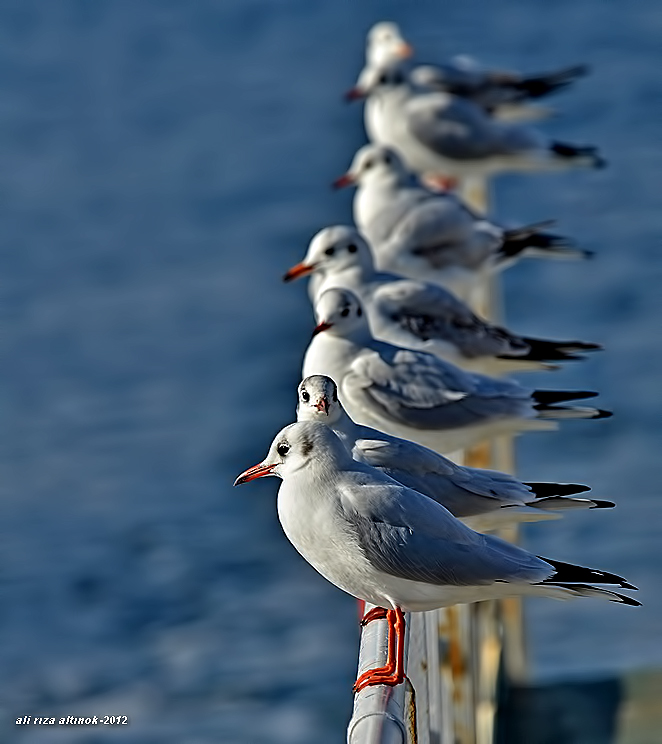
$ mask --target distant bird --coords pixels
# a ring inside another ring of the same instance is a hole
[[[329,287],[347,288],[359,297],[367,314],[371,330],[375,338],[402,346],[432,353],[464,368],[482,372],[499,373],[504,371],[549,368],[545,363],[580,359],[579,352],[600,349],[596,344],[579,341],[554,341],[522,336],[480,318],[462,301],[443,287],[425,282],[406,279],[398,275],[375,271],[371,252],[367,243],[354,228],[347,226],[334,226],[322,230],[313,237],[303,262],[291,268],[284,276],[286,282],[311,273],[310,295],[313,302]]]
[[[396,685],[405,680],[404,637],[406,611],[425,611],[457,604],[512,596],[597,597],[624,604],[638,605],[637,600],[595,584],[633,589],[637,588],[616,574],[539,557],[494,536],[477,533],[464,525],[442,506],[426,496],[404,486],[370,466],[355,461],[331,428],[319,423],[301,422],[289,425],[276,436],[264,461],[238,475],[235,486],[270,474],[283,479],[278,494],[278,516],[286,536],[305,560],[330,582],[355,597],[383,608],[367,615],[363,622],[384,616],[390,625],[387,665],[366,672],[355,682],[355,691],[377,684]]]
[[[356,424],[345,411],[338,397],[337,386],[331,378],[323,375],[313,375],[302,380],[298,387],[297,420],[302,421],[314,421],[328,425],[343,442],[356,460],[372,466],[406,486],[426,495],[446,507],[452,514],[477,531],[489,531],[514,523],[559,518],[561,512],[570,510],[614,507],[613,502],[570,496],[590,490],[586,485],[561,483],[523,483],[507,473],[461,466],[427,448],[410,441],[389,435],[376,429]]]
[[[522,256],[533,256],[545,258],[588,258],[591,253],[574,248],[568,239],[542,231],[551,221],[507,229],[476,213],[457,196],[449,192],[433,191],[424,186],[414,174],[408,170],[395,149],[380,145],[366,145],[357,152],[348,171],[333,183],[338,188],[351,185],[357,188],[353,204],[354,221],[373,249],[375,264],[379,270],[392,271],[408,278],[437,283],[450,289],[465,300],[484,276],[509,266]]]
[[[304,358],[302,377],[319,374],[329,376],[337,383],[342,404],[356,422],[411,440],[440,452],[450,452],[467,447],[495,435],[534,429],[549,429],[552,419],[581,418],[603,418],[612,414],[590,407],[569,407],[556,404],[594,396],[593,392],[579,391],[531,390],[512,380],[497,379],[465,371],[432,355],[375,340],[371,334],[363,308],[357,297],[348,290],[332,288],[322,293],[315,305],[317,324]]]
[[[460,55],[444,63],[433,65],[411,65],[408,71],[409,77],[415,85],[432,90],[444,91],[470,100],[500,118],[518,119],[536,117],[546,114],[548,110],[526,106],[528,102],[544,97],[564,89],[589,72],[587,65],[576,65],[541,74],[529,75],[512,71],[484,68],[470,56]],[[366,43],[366,66],[378,66],[410,58],[415,54],[412,46],[405,40],[397,24],[389,22],[381,22],[374,25],[368,33]]]
[[[417,88],[409,79],[402,61],[363,69],[356,85],[346,96],[350,99],[366,98],[364,116],[366,131],[371,142],[392,147],[400,153],[408,168],[421,176],[482,177],[505,171],[544,171],[564,169],[571,167],[601,168],[606,164],[595,147],[580,146],[550,140],[538,131],[520,124],[496,121],[471,100],[443,92],[430,92]]]

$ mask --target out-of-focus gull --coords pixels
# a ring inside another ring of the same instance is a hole
[[[410,441],[389,435],[376,429],[356,424],[347,414],[338,398],[337,387],[332,379],[323,375],[314,375],[304,379],[298,386],[297,420],[302,421],[316,421],[330,426],[357,460],[372,466],[408,487],[425,494],[447,508],[452,514],[477,531],[493,530],[513,523],[558,518],[562,511],[580,509],[614,507],[613,502],[569,496],[591,490],[581,484],[522,482],[511,475],[494,471],[461,466],[429,449]]]
[[[565,169],[572,167],[600,168],[606,164],[595,148],[548,140],[541,132],[517,123],[496,121],[472,101],[449,93],[420,90],[409,79],[401,61],[380,66],[370,66],[363,70],[356,85],[348,94],[348,99],[367,97],[364,114],[366,132],[372,142],[389,146],[399,151],[408,168],[422,176],[481,177],[504,171],[543,171]]]
[[[326,579],[351,595],[383,608],[389,623],[390,639],[387,664],[360,676],[355,685],[356,690],[375,684],[397,685],[404,680],[404,611],[425,611],[451,605],[512,596],[546,596],[564,598],[591,596],[631,605],[640,604],[634,599],[595,584],[636,589],[619,575],[539,557],[494,536],[477,533],[463,524],[441,505],[426,496],[404,486],[370,466],[355,461],[335,433],[323,423],[301,422],[287,426],[276,436],[264,461],[240,474],[234,485],[272,474],[283,479],[278,494],[278,515],[286,536],[301,555]]]
[[[497,373],[509,370],[544,369],[544,363],[579,359],[577,352],[599,349],[596,344],[578,341],[554,341],[521,336],[478,317],[465,303],[445,288],[431,283],[407,279],[392,273],[375,271],[371,250],[366,242],[354,228],[346,226],[334,226],[323,229],[313,237],[303,261],[289,270],[283,278],[287,281],[312,273],[309,291],[313,302],[329,287],[347,288],[359,297],[368,315],[369,324],[375,338],[402,346],[429,352],[465,368],[483,372]]]
[[[522,105],[529,101],[538,99],[563,89],[588,72],[587,65],[575,65],[544,73],[529,75],[513,71],[484,68],[474,59],[466,55],[459,55],[445,63],[434,65],[410,65],[409,76],[415,84],[424,88],[448,92],[471,100],[488,111],[494,112],[500,118],[529,118],[549,110],[529,107]],[[404,38],[397,24],[389,22],[381,22],[374,25],[368,33],[366,43],[366,66],[378,66],[413,57],[414,51],[412,47]]]
[[[343,405],[354,421],[416,442],[440,452],[450,452],[470,446],[481,440],[500,434],[550,427],[551,419],[580,418],[603,418],[611,414],[591,407],[567,407],[556,404],[594,396],[593,392],[533,390],[511,380],[504,380],[467,372],[430,354],[374,340],[360,301],[350,290],[331,288],[322,293],[315,305],[317,324],[304,358],[302,377],[317,374],[329,376],[336,382]]]
[[[353,185],[357,188],[353,204],[354,221],[373,249],[376,268],[396,272],[408,278],[425,280],[440,284],[465,297],[485,275],[509,266],[521,256],[560,258],[587,258],[590,253],[574,248],[569,239],[542,231],[551,221],[511,229],[507,229],[478,214],[453,193],[433,191],[425,187],[413,173],[407,169],[395,149],[380,145],[366,145],[357,152],[348,171],[333,183],[336,188]]]

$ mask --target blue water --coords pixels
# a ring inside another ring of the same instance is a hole
[[[559,217],[559,228],[599,254],[590,264],[523,263],[506,277],[508,323],[523,332],[602,341],[609,351],[561,373],[527,378],[541,386],[595,387],[617,415],[607,422],[572,422],[557,434],[534,434],[519,444],[519,471],[524,478],[588,482],[597,496],[618,500],[618,510],[580,515],[528,531],[528,544],[538,552],[618,571],[639,585],[645,606],[639,610],[588,602],[539,604],[529,608],[535,678],[612,673],[661,663],[660,508],[661,231],[659,218],[662,9],[652,0],[625,7],[595,0],[546,2],[305,2],[301,0],[116,0],[1,0],[0,7],[0,213],[5,324],[3,493],[0,503],[0,725],[3,741],[30,744],[124,741],[145,744],[292,744],[341,742],[350,707],[358,637],[354,602],[313,573],[280,533],[275,511],[275,480],[232,490],[235,474],[262,458],[275,432],[293,419],[298,368],[313,322],[303,287],[281,285],[281,272],[301,258],[311,235],[322,226],[350,219],[351,194],[332,194],[327,184],[347,166],[362,138],[361,111],[340,102],[361,65],[364,32],[377,19],[398,19],[426,60],[466,51],[492,63],[535,71],[576,62],[590,62],[595,74],[555,101],[564,113],[544,126],[555,137],[599,145],[612,165],[604,172],[499,179],[494,188],[498,216],[512,223]],[[122,730],[16,727],[17,715],[127,714],[133,723]]]

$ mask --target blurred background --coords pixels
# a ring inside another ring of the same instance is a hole
[[[351,193],[332,193],[328,184],[345,170],[364,137],[361,110],[340,100],[362,66],[365,32],[377,20],[396,20],[424,62],[468,52],[487,64],[536,72],[585,61],[593,74],[551,101],[561,114],[541,126],[556,138],[600,146],[611,166],[606,171],[498,178],[494,185],[494,215],[511,224],[558,217],[558,229],[598,254],[591,263],[524,262],[505,276],[507,323],[518,332],[599,341],[608,350],[560,373],[523,377],[536,386],[595,388],[616,415],[608,421],[570,422],[559,432],[528,435],[518,443],[518,472],[524,479],[586,482],[598,498],[615,499],[618,509],[579,515],[527,530],[526,544],[539,553],[619,572],[639,586],[642,609],[588,602],[533,604],[527,607],[532,680],[539,685],[615,680],[626,704],[619,742],[661,742],[662,712],[655,720],[662,656],[660,395],[662,279],[660,212],[662,85],[660,81],[662,8],[653,0],[625,6],[600,0],[413,2],[269,0],[0,0],[0,214],[5,322],[3,491],[0,506],[0,729],[2,741],[23,743],[296,744],[341,742],[350,713],[358,636],[355,602],[315,574],[286,541],[276,520],[274,479],[232,490],[234,476],[263,457],[275,432],[293,420],[300,364],[313,322],[304,286],[282,286],[280,275],[302,257],[311,235],[325,225],[351,220]],[[15,718],[24,715],[130,715],[131,725],[120,729],[15,726]],[[652,724],[637,737],[633,705]]]

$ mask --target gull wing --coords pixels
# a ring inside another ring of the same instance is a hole
[[[495,121],[479,106],[469,100],[442,94],[431,94],[412,98],[406,105],[406,121],[409,132],[424,145],[446,157],[457,160],[475,160],[501,156],[510,156],[543,147],[541,136],[533,130],[517,124],[508,124]]]
[[[494,418],[527,415],[531,409],[530,393],[517,383],[468,373],[427,353],[403,349],[386,344],[377,344],[380,351],[372,349],[359,355],[352,363],[340,386],[341,400],[347,399],[354,406],[368,411],[372,418],[397,422],[416,429],[441,430],[481,423]]]
[[[383,482],[349,482],[340,485],[341,503],[345,517],[352,526],[359,546],[370,563],[380,571],[404,579],[440,585],[466,586],[490,584],[495,581],[530,582],[542,581],[555,573],[551,565],[518,547],[492,536],[475,533],[456,519],[443,507],[422,494],[387,480]]]
[[[523,339],[498,326],[493,325],[479,317],[464,303],[448,291],[439,286],[408,280],[400,280],[381,284],[373,293],[373,307],[421,341],[438,340],[451,344],[459,349],[463,356],[470,358],[507,354],[511,355],[526,354],[530,347]]]
[[[390,238],[396,246],[406,246],[413,255],[423,257],[434,269],[443,269],[449,266],[477,267],[490,255],[500,248],[503,238],[503,230],[484,220],[480,220],[458,200],[451,195],[440,194],[435,195],[413,206],[395,226]]]
[[[453,160],[477,160],[503,154],[499,130],[480,107],[468,100],[441,93],[432,93],[427,95],[415,96],[407,103],[405,111],[407,129],[411,135],[431,150]]]

